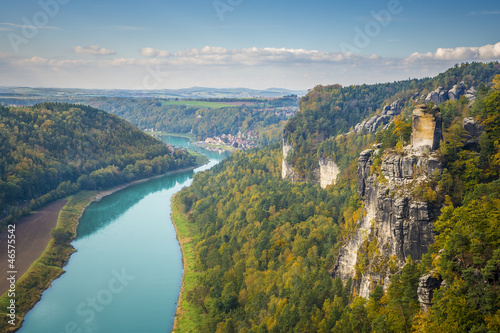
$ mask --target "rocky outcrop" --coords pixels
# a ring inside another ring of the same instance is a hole
[[[449,96],[447,91],[442,87],[438,87],[436,90],[432,91],[426,96],[425,101],[426,102],[432,102],[436,105],[440,105],[439,104],[448,100]]]
[[[315,180],[314,183],[318,184],[318,182],[323,189],[330,185],[335,184],[337,178],[340,173],[340,169],[336,163],[329,158],[325,157],[321,157],[317,168],[313,170],[313,175]],[[292,181],[292,182],[301,180],[297,173],[294,171],[293,166],[288,163],[287,159],[293,147],[284,139],[283,142],[282,172],[282,179],[286,179]]]
[[[432,152],[438,148],[442,139],[442,116],[437,107],[430,110],[424,105],[420,105],[413,111],[412,126],[413,129],[411,139],[411,144],[413,148],[418,148],[427,146]]]
[[[484,130],[483,126],[479,123],[472,117],[468,117],[463,119],[463,127],[465,131],[465,138],[464,149],[469,150],[476,151],[480,150],[479,138]]]
[[[432,198],[425,201],[414,191],[417,187],[426,188],[430,191],[436,191],[431,180],[434,174],[442,172],[443,166],[436,152],[429,154],[427,149],[419,144],[415,146],[406,146],[401,153],[390,152],[378,157],[379,149],[371,149],[363,151],[358,160],[358,191],[363,203],[364,213],[358,224],[358,229],[341,248],[332,274],[346,281],[350,277],[355,279],[354,287],[358,295],[367,298],[375,284],[380,284],[387,288],[390,275],[403,267],[409,255],[414,260],[420,260],[434,240],[433,223],[440,214],[440,205]],[[376,244],[377,250],[369,256],[360,269],[360,255],[368,248],[367,244]],[[376,158],[381,158],[380,170],[374,171],[373,165]],[[441,132],[440,128],[434,123],[434,132]],[[416,132],[424,122],[417,122]],[[439,117],[436,113],[433,118]]]
[[[337,177],[340,173],[340,170],[336,163],[329,158],[319,158],[320,180],[320,187],[325,188],[330,185],[335,184]]]
[[[427,312],[432,305],[432,300],[434,291],[440,288],[443,282],[442,278],[437,278],[433,276],[432,272],[422,276],[419,280],[419,285],[417,290],[418,298],[422,312]]]
[[[464,94],[466,90],[465,84],[462,82],[461,83],[454,85],[452,89],[448,91],[448,96],[450,100],[459,100],[462,95],[464,95]]]
[[[354,128],[354,132],[360,132],[366,130],[371,133],[375,132],[381,125],[387,125],[392,119],[394,117],[400,114],[403,106],[402,102],[398,100],[394,102],[390,105],[386,105],[382,110],[381,114],[377,114],[362,122],[357,124]]]
[[[294,181],[298,179],[297,175],[293,169],[289,164],[287,161],[287,158],[291,150],[293,149],[291,145],[287,143],[287,142],[284,138],[283,141],[283,148],[282,169],[282,179],[288,179],[292,181]]]
[[[477,93],[474,87],[472,87],[466,91],[465,96],[470,102],[474,102],[476,97],[476,93]]]
[[[476,91],[474,87],[467,89],[463,81],[455,85],[448,92],[442,87],[438,87],[436,90],[432,91],[425,96],[425,102],[433,102],[436,106],[448,100],[459,100],[461,96],[464,96],[472,102],[475,100]]]

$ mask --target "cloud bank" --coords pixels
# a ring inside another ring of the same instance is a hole
[[[214,46],[174,51],[163,50],[151,47],[139,48],[137,57],[120,57],[115,51],[95,45],[75,47],[72,52],[81,55],[93,55],[93,57],[50,58],[35,56],[25,58],[0,52],[0,71],[5,74],[0,77],[0,85],[9,86],[44,86],[61,87],[143,89],[179,88],[194,86],[225,87],[245,87],[261,89],[272,87],[280,87],[294,89],[307,89],[319,84],[328,84],[339,83],[343,85],[384,82],[433,76],[460,62],[500,60],[500,43],[472,47],[439,48],[432,52],[422,53],[416,52],[406,57],[394,58],[382,57],[376,54],[368,55],[300,49],[280,48],[254,48],[230,49]]]

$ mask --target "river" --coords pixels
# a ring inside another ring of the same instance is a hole
[[[52,283],[52,287],[43,292],[42,298],[26,316],[20,333],[108,333],[121,332],[140,333],[171,332],[182,276],[182,261],[180,248],[170,216],[170,204],[172,195],[192,182],[193,171],[180,174],[169,175],[127,188],[90,205],[85,211],[80,221],[76,238],[72,244],[77,250],[65,267],[66,273]],[[186,147],[207,156],[211,161],[193,172],[197,172],[209,169],[228,156],[208,151],[202,148],[191,146],[186,138],[168,136],[161,139],[165,142],[178,147]]]

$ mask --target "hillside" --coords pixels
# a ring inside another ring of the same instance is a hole
[[[75,192],[81,189],[101,189],[137,179],[161,174],[169,170],[195,165],[195,158],[182,151],[172,151],[158,140],[142,132],[132,125],[114,115],[87,106],[55,103],[45,103],[29,107],[0,107],[0,205],[4,217],[2,225],[48,202]]]
[[[316,88],[302,100],[300,113],[288,123],[285,136],[295,153],[288,161],[301,178],[282,179],[282,147],[276,145],[259,150],[236,154],[219,166],[205,173],[195,175],[193,185],[176,196],[177,208],[185,213],[195,239],[195,281],[184,295],[191,307],[187,314],[180,314],[181,332],[184,315],[191,318],[190,326],[204,332],[456,332],[496,332],[500,330],[500,270],[498,232],[500,228],[500,80],[498,63],[458,66],[435,78],[422,81],[418,92],[401,89],[380,99],[368,91],[380,91],[382,86]],[[444,83],[447,94],[463,81],[464,85],[473,84],[477,90],[473,97],[467,96],[442,101],[438,110],[432,100],[424,101]],[[337,167],[338,173],[324,189],[317,185],[320,172],[314,173],[316,163],[306,164],[308,156],[313,159],[329,158]],[[380,116],[388,114],[395,100],[402,100],[400,113],[374,131],[353,128],[378,111]],[[353,97],[342,100],[336,93],[359,91],[355,100],[366,100],[378,106],[369,113],[370,106],[353,116],[348,110]],[[297,172],[297,160],[303,170],[311,170],[311,174]],[[330,126],[321,125],[329,116]],[[296,181],[302,178],[313,178],[308,182]],[[317,91],[330,91],[320,96]]]
[[[283,97],[275,99],[229,99],[170,101],[154,99],[93,98],[84,103],[117,115],[127,120],[139,128],[170,133],[190,133],[194,135],[200,140],[225,134],[237,135],[239,133],[255,136],[258,143],[264,145],[279,141],[286,120],[296,113],[298,102],[298,97]]]
[[[286,159],[288,166],[294,170],[293,176],[298,179],[319,182],[319,177],[315,170],[319,168],[318,164],[320,157],[329,157],[334,160],[338,158],[328,153],[329,144],[323,144],[327,139],[354,130],[357,124],[358,130],[364,130],[373,133],[382,125],[386,125],[391,117],[384,113],[384,106],[389,106],[393,115],[406,112],[407,117],[416,103],[409,101],[432,102],[438,105],[448,99],[448,93],[444,99],[444,93],[453,89],[457,85],[458,94],[464,95],[467,89],[478,90],[481,84],[490,83],[496,74],[500,74],[500,63],[471,63],[453,67],[433,78],[402,81],[392,83],[369,85],[349,86],[343,87],[339,85],[325,86],[317,86],[300,100],[300,112],[286,124],[284,135],[285,145],[290,148]],[[371,128],[362,123],[363,120],[368,120],[372,116]],[[461,82],[464,84],[462,89]]]

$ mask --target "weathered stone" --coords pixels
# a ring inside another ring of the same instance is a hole
[[[448,99],[448,95],[446,91],[445,91],[443,87],[438,87],[436,90],[432,91],[426,96],[425,101],[426,102],[432,102],[436,105],[438,105]]]
[[[360,156],[358,160],[358,192],[361,199],[365,195],[366,181],[370,174],[370,168],[372,164],[371,156],[374,151],[373,149],[368,149],[361,152]]]
[[[381,112],[381,114],[375,115],[359,123],[354,126],[354,132],[360,132],[366,129],[370,133],[374,132],[381,126],[389,124],[393,117],[400,114],[404,103],[398,100],[388,105],[384,106]]]
[[[474,101],[476,97],[476,91],[474,87],[472,87],[466,91],[464,96],[468,99],[469,99],[470,102],[474,102]]]
[[[293,170],[292,166],[288,165],[287,158],[291,150],[293,149],[291,145],[287,143],[285,139],[283,139],[283,148],[282,169],[282,179],[288,179],[292,181],[292,182],[298,179],[298,177],[294,170]]]
[[[380,258],[387,258],[396,257],[399,268],[403,267],[407,257],[411,256],[413,260],[420,260],[434,240],[433,223],[440,214],[440,205],[423,202],[412,196],[414,184],[429,181],[433,173],[442,171],[442,165],[436,155],[423,154],[418,150],[414,150],[406,146],[402,154],[390,153],[382,156],[381,170],[383,177],[386,181],[380,183],[377,175],[370,175],[370,171],[376,152],[372,149],[363,151],[358,160],[358,188],[359,194],[363,201],[364,215],[359,222],[359,227],[357,231],[340,251],[338,259],[332,274],[346,280],[350,277],[354,277],[358,250],[366,238],[376,239],[380,253]],[[355,281],[354,287],[359,295],[363,297],[369,297],[369,286],[380,283],[386,286],[390,273],[387,266],[385,270],[378,266],[383,259],[369,258],[370,263],[364,274]]]
[[[428,146],[431,151],[438,149],[442,138],[442,117],[438,108],[434,108],[429,111],[425,105],[419,105],[413,112],[413,116],[412,125],[413,129],[411,137],[411,144],[413,148]]]
[[[464,118],[463,123],[463,127],[466,133],[466,141],[464,145],[464,149],[475,151],[480,151],[479,138],[484,130],[483,126],[479,123],[472,117],[467,117],[469,118]]]
[[[443,280],[439,278],[434,277],[432,273],[429,273],[422,276],[419,281],[419,285],[417,290],[418,298],[421,308],[422,312],[427,312],[432,305],[432,300],[434,291],[440,288],[442,284]]]
[[[448,91],[448,96],[450,100],[459,100],[462,95],[464,95],[466,88],[463,82],[460,83],[455,85],[454,85],[452,89]]]
[[[328,158],[320,158],[319,160],[320,172],[320,185],[322,188],[326,188],[328,186],[336,183],[337,176],[340,174],[340,169],[335,162]]]

